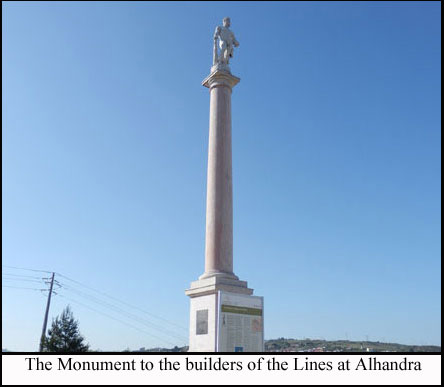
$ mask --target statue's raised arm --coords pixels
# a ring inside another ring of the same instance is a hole
[[[238,48],[239,42],[235,38],[234,34],[229,28],[231,23],[229,17],[225,17],[223,20],[223,26],[216,27],[214,35],[213,63],[213,68],[223,70],[230,72],[229,65],[229,59],[233,57],[233,46]],[[218,53],[218,45],[220,50]]]

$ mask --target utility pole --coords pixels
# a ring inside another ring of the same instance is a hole
[[[43,352],[43,340],[45,339],[46,335],[46,330],[48,317],[50,304],[54,280],[55,273],[53,271],[51,279],[50,287],[46,309],[43,325],[41,340],[40,341],[39,352]]]

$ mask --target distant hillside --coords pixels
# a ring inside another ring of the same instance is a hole
[[[265,341],[265,352],[362,352],[441,352],[441,346],[429,346],[407,345],[392,343],[386,343],[366,341],[354,341],[342,340],[332,341],[313,339],[304,339],[300,340],[296,339],[279,338]],[[142,348],[132,352],[188,352],[188,346],[180,347],[171,348],[156,348],[148,349]]]
[[[280,338],[275,340],[265,340],[265,351],[268,352],[441,352],[441,346],[429,346],[407,345],[392,343],[387,343],[367,341],[353,341],[343,340],[331,341],[315,339],[302,339],[304,340]]]
[[[265,340],[265,352],[358,352],[356,353],[370,352],[441,352],[441,346],[432,346],[406,345],[394,343],[388,343],[365,341],[351,341],[343,340],[331,341],[315,339],[305,339],[277,338],[279,339]],[[121,352],[140,352],[144,353],[151,352],[188,352],[188,346],[179,347],[175,346],[174,348],[147,348],[143,347],[137,350],[132,350],[128,348]],[[2,352],[12,352],[3,347]],[[90,352],[102,352],[99,350],[93,350]]]

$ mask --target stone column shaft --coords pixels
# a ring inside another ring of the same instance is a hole
[[[210,89],[210,112],[208,157],[207,188],[206,231],[205,262],[205,273],[199,278],[205,278],[213,276],[225,276],[238,279],[233,272],[233,204],[232,181],[232,150],[231,127],[231,99],[232,87],[239,82],[239,79],[224,71],[215,71],[202,84]]]

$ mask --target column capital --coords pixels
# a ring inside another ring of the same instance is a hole
[[[207,77],[202,81],[202,85],[210,89],[214,87],[223,86],[229,87],[230,89],[234,87],[241,79],[235,76],[230,73],[220,70],[216,70]]]

